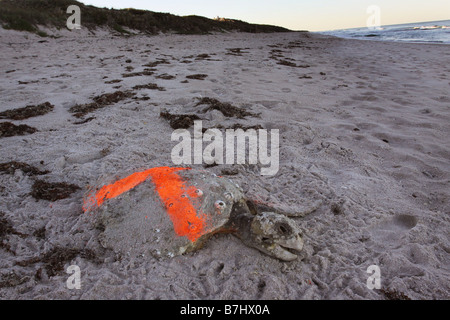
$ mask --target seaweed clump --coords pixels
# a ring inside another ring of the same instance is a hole
[[[202,80],[203,80],[209,76],[205,74],[192,74],[194,75],[190,75],[186,76],[187,79]]]
[[[195,120],[201,120],[201,118],[194,114],[172,114],[165,110],[160,112],[160,117],[161,117],[169,121],[170,126],[174,129],[187,129],[193,125]]]
[[[389,300],[410,300],[412,299],[402,292],[400,292],[394,289],[393,290],[389,289],[380,289],[381,293]]]
[[[0,249],[2,249],[6,250],[6,251],[14,254],[14,251],[12,251],[10,245],[6,242],[4,241],[6,237],[7,236],[11,234],[16,235],[23,237],[25,236],[25,235],[15,230],[13,226],[9,220],[5,218],[5,213],[0,211]]]
[[[1,123],[0,124],[0,138],[5,137],[10,137],[14,136],[32,134],[38,131],[36,128],[28,126],[23,124],[18,126],[10,122],[3,122]]]
[[[0,112],[0,119],[22,120],[37,116],[44,115],[50,112],[54,109],[54,105],[53,105],[48,102],[37,105],[30,105],[22,108],[7,110],[3,112]]]
[[[154,70],[150,69],[145,69],[142,71],[138,72],[134,72],[122,74],[122,77],[125,78],[141,76],[150,76],[154,74]]]
[[[95,255],[93,251],[89,249],[82,249],[70,248],[56,247],[49,252],[44,255],[41,259],[45,266],[48,276],[52,277],[63,271],[64,265],[72,260],[78,256],[85,259],[90,260],[95,260]]]
[[[116,92],[100,95],[93,98],[94,101],[91,103],[80,105],[72,106],[69,111],[74,114],[75,117],[80,118],[87,114],[96,110],[118,102],[127,98],[133,97],[134,93],[127,91],[116,91]]]
[[[38,200],[42,200],[55,201],[67,198],[73,193],[82,188],[74,184],[62,183],[53,183],[47,182],[40,180],[36,180],[32,187],[31,196]]]
[[[11,224],[5,217],[5,213],[4,213],[0,211],[0,244],[1,244],[5,236],[12,233],[15,233],[15,231]]]
[[[170,64],[170,62],[165,59],[161,59],[156,61],[150,62],[144,65],[144,67],[148,67],[153,68],[159,65],[160,64]]]
[[[156,84],[152,83],[147,83],[149,84],[141,85],[137,85],[133,87],[133,90],[149,89],[152,90],[166,91],[166,89],[162,87],[160,87]]]
[[[258,116],[258,115],[232,105],[229,103],[225,103],[221,102],[213,98],[205,97],[200,99],[196,106],[203,105],[208,105],[210,106],[203,110],[204,113],[211,110],[217,110],[221,112],[224,116],[229,117],[235,117],[241,119],[247,116]]]
[[[3,163],[0,164],[0,172],[3,172],[9,174],[14,174],[16,170],[20,170],[25,173],[25,174],[30,176],[37,175],[43,175],[49,173],[49,171],[45,170],[46,171],[42,171],[28,164],[22,162],[12,161],[11,162]]]
[[[56,247],[39,257],[34,257],[30,259],[18,262],[17,261],[17,265],[22,266],[26,266],[40,262],[44,263],[44,267],[49,277],[52,277],[58,274],[64,270],[64,265],[79,256],[90,261],[98,262],[98,259],[93,251],[89,249],[66,248],[62,247]]]

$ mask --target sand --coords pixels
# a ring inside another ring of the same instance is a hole
[[[33,127],[22,135],[0,137],[0,164],[15,161],[33,166],[36,170],[5,169],[0,175],[0,299],[394,299],[448,299],[450,295],[449,223],[450,193],[450,51],[447,45],[394,43],[340,39],[305,33],[257,34],[233,33],[189,36],[173,35],[119,37],[104,31],[93,34],[83,31],[67,33],[61,38],[43,38],[30,34],[0,29],[0,112],[48,102],[55,107],[44,114],[22,120],[0,119],[4,122]],[[257,117],[227,118],[217,109],[205,114],[204,127],[238,125],[280,130],[280,167],[276,176],[260,176],[260,165],[219,165],[206,169],[217,174],[237,173],[228,177],[241,185],[249,198],[270,202],[276,207],[303,213],[303,217],[293,218],[303,233],[304,251],[294,262],[281,262],[246,246],[232,235],[214,235],[200,251],[170,259],[119,255],[98,243],[99,232],[82,209],[84,193],[104,177],[140,169],[173,164],[170,156],[174,143],[170,138],[173,130],[166,119],[159,117],[162,110],[174,113],[196,113],[199,98],[213,98],[261,115]],[[44,195],[32,188],[39,181],[77,185],[65,195],[64,184]],[[66,271],[70,265],[77,265],[81,272],[81,289],[68,289],[66,282],[70,275]],[[76,117],[73,107],[94,102],[94,97],[117,92],[129,92],[98,98],[100,108]],[[367,267],[377,264],[381,273],[381,289],[369,289]]]

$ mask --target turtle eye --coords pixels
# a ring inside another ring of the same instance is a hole
[[[291,227],[287,224],[281,223],[277,225],[277,231],[282,235],[286,235],[291,233],[292,231]]]
[[[203,191],[199,189],[197,189],[196,188],[195,193],[197,196],[202,196],[203,195]]]
[[[226,207],[226,203],[224,201],[220,200],[219,200],[215,202],[215,207],[220,210],[222,210]]]
[[[232,193],[228,192],[227,191],[224,195],[226,199],[230,201],[233,200],[233,196]]]

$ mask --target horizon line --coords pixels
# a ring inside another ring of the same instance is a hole
[[[421,21],[417,21],[400,23],[388,24],[383,24],[379,26],[381,27],[396,26],[401,25],[417,23],[428,23],[433,22],[450,21],[450,17],[449,19],[439,20]],[[320,31],[309,31],[312,32],[325,32],[342,30],[359,29],[363,28],[367,28],[367,26],[361,26],[359,27],[353,27],[336,29],[332,29]]]

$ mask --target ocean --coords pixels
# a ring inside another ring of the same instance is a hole
[[[403,24],[382,26],[376,29],[371,29],[366,27],[362,28],[357,28],[319,32],[321,34],[331,35],[346,38],[374,40],[406,42],[431,43],[435,43],[450,44],[450,20],[441,20],[443,21],[422,22]]]

